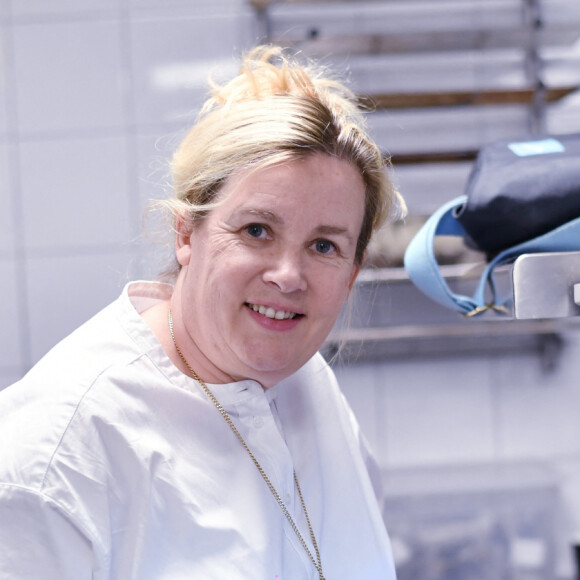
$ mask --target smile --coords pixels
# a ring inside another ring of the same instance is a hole
[[[276,310],[271,307],[267,307],[263,305],[247,303],[247,306],[256,312],[261,314],[269,318],[279,320],[289,319],[293,319],[301,315],[295,312],[280,310]]]

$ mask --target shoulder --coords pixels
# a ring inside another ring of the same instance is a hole
[[[96,412],[94,402],[100,399],[102,405],[114,405],[111,399],[112,387],[122,382],[127,368],[144,355],[123,329],[118,317],[122,307],[117,300],[80,327],[56,346],[18,382],[0,392],[0,440],[9,441],[9,445],[0,445],[0,481],[10,482],[40,489],[48,468],[62,442],[69,437],[80,414],[85,413],[84,422],[91,421],[88,416]],[[87,438],[90,429],[76,436]],[[92,409],[87,413],[87,403],[92,399]],[[101,397],[92,395],[96,390],[101,392]]]

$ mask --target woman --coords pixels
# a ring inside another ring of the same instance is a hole
[[[258,48],[244,60],[240,74],[224,86],[216,86],[199,119],[177,151],[173,161],[175,199],[167,203],[174,216],[177,264],[174,285],[143,282],[129,284],[120,298],[60,343],[20,381],[0,394],[0,577],[56,579],[311,579],[395,579],[390,548],[375,495],[378,480],[358,427],[337,386],[332,372],[317,351],[332,327],[356,279],[372,231],[404,206],[387,180],[381,154],[365,132],[363,120],[347,90],[313,68],[304,67],[273,48]]]

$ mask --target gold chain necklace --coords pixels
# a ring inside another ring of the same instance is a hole
[[[205,383],[198,375],[188,363],[177,344],[174,334],[171,309],[169,309],[168,318],[170,332],[174,346],[179,356],[189,371],[191,375],[200,385],[205,393],[212,402],[249,455],[258,471],[269,489],[284,515],[287,519],[318,573],[320,580],[325,580],[323,574],[320,555],[318,547],[297,476],[294,470],[294,480],[305,516],[313,546],[316,554],[316,560],[313,556],[290,513],[262,467],[249,448],[247,444],[232,421],[229,415]]]

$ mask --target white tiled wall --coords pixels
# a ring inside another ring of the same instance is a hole
[[[203,98],[205,76],[215,64],[231,64],[231,56],[254,43],[254,19],[244,0],[0,0],[0,388],[10,384],[63,336],[117,296],[127,279],[155,274],[159,260],[150,254],[151,242],[139,239],[143,209],[151,198],[165,197],[168,186],[166,160]],[[553,373],[545,373],[534,356],[418,359],[355,365],[336,369],[345,391],[383,467],[390,469],[478,463],[499,460],[548,460],[560,467],[570,506],[580,485],[580,439],[578,365],[580,342],[573,336]],[[432,171],[404,167],[397,172],[404,193],[406,182],[422,195],[423,208],[432,211],[443,202],[447,188],[431,192]],[[396,134],[400,150],[429,131],[429,118],[386,115],[383,122]],[[440,183],[462,184],[467,173],[443,165],[435,167]],[[580,503],[577,499],[569,521],[580,530]],[[448,121],[456,127],[467,122],[450,111]],[[455,141],[459,136],[449,129],[440,137]]]
[[[0,141],[0,207],[3,209],[0,212],[0,256],[7,257],[13,248],[14,238],[16,234],[14,221],[13,208],[13,204],[10,185],[10,175],[9,170],[10,164],[9,155],[10,157],[9,145],[4,141]],[[3,132],[0,129],[0,136]]]
[[[123,248],[116,250],[88,252],[75,255],[34,256],[27,260],[26,276],[29,289],[26,306],[28,311],[30,333],[29,340],[30,356],[32,360],[38,360],[48,349],[78,326],[79,321],[85,321],[118,295],[119,291],[133,276],[130,270],[131,262],[131,253]]]
[[[453,357],[449,355],[426,359],[412,358],[404,360],[343,366],[337,365],[335,369],[347,398],[360,420],[382,466],[390,468],[402,468],[480,463],[495,461],[529,461],[560,460],[580,455],[580,422],[577,417],[580,406],[580,389],[578,383],[580,344],[576,335],[567,335],[564,346],[553,370],[544,369],[538,354],[521,354]]]
[[[11,6],[12,14],[16,17],[40,17],[55,15],[65,16],[88,15],[101,11],[109,11],[113,14],[117,4],[117,0],[86,0],[80,3],[75,0],[51,0],[51,2],[47,2],[43,0],[27,0],[24,2],[17,0],[7,3]]]
[[[27,250],[36,251],[66,250],[72,248],[92,248],[98,246],[109,246],[116,247],[124,243],[134,231],[134,218],[129,200],[129,187],[127,171],[127,139],[123,135],[107,137],[98,136],[48,139],[20,142],[21,202],[23,214],[26,218],[24,232],[24,245]]]
[[[17,296],[18,290],[18,278],[14,260],[3,258],[0,261],[2,272],[0,279],[0,310],[2,322],[0,357],[0,367],[2,371],[2,377],[5,381],[16,378],[23,368],[24,350],[22,343],[24,338],[21,322],[21,311],[19,307]]]
[[[14,86],[17,96],[17,115],[19,132],[24,138],[73,132],[122,129],[125,123],[123,106],[124,88],[124,78],[123,61],[120,57],[122,40],[119,22],[115,20],[63,21],[52,19],[45,22],[29,22],[13,25]]]

